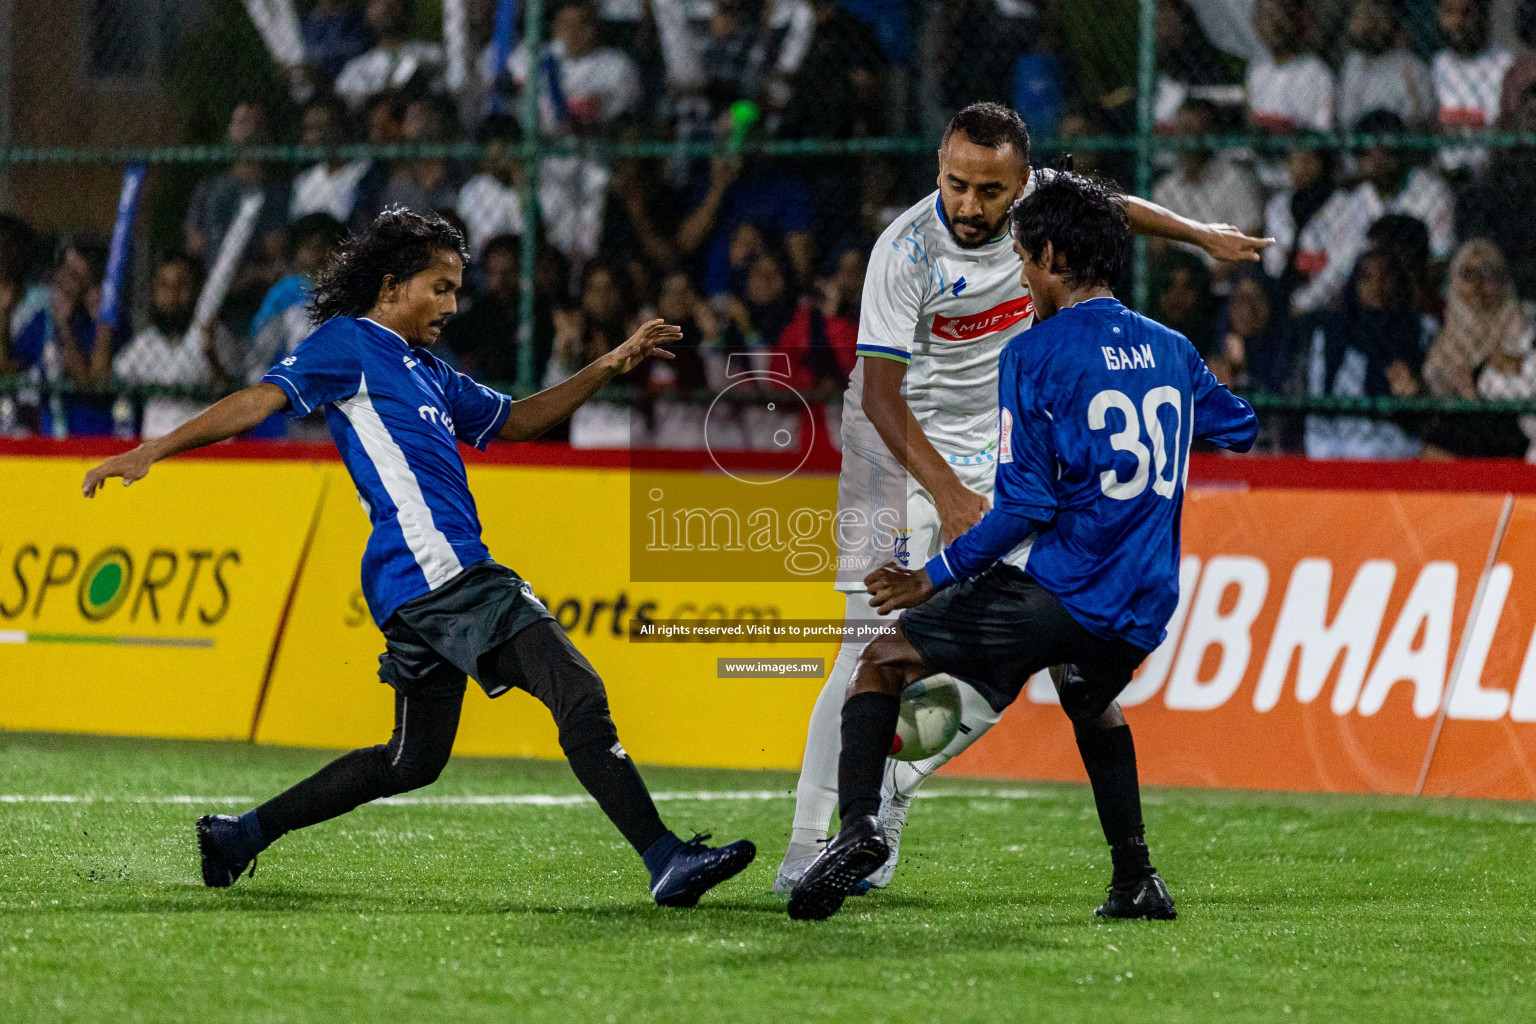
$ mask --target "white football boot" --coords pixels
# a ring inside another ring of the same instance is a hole
[[[819,840],[812,838],[792,838],[772,886],[772,892],[780,894],[790,894],[805,872],[826,847],[826,838],[824,834]],[[810,831],[795,829],[797,833]]]
[[[887,887],[893,879],[899,854],[901,837],[917,786],[926,776],[919,772],[912,763],[888,760],[882,788],[881,806],[878,818],[890,854],[885,863],[867,878],[871,887],[882,889]]]

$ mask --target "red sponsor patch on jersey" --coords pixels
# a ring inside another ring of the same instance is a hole
[[[931,329],[933,334],[953,340],[969,340],[1012,327],[1031,315],[1034,311],[1031,297],[1026,296],[997,305],[980,313],[961,317],[935,316]]]

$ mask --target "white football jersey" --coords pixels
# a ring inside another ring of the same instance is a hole
[[[998,421],[997,367],[1004,343],[1034,322],[1033,307],[1009,233],[974,250],[960,247],[949,233],[937,190],[898,217],[881,236],[872,252],[863,293],[857,352],[860,357],[845,393],[842,424],[845,448],[884,449],[884,445],[862,409],[864,359],[887,358],[908,364],[903,389],[909,406],[933,447],[954,466],[996,462]],[[1027,188],[1032,191],[1040,172],[1036,171]]]

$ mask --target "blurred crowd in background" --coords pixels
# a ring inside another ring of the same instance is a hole
[[[933,154],[763,156],[756,143],[777,139],[932,138],[958,106],[987,98],[1020,109],[1036,139],[1036,166],[1073,154],[1073,167],[1133,187],[1136,126],[1136,3],[1073,4],[1072,0],[545,0],[546,42],[530,55],[516,20],[499,29],[497,0],[248,0],[224,13],[248,20],[243,41],[270,69],[264,89],[232,93],[222,137],[233,145],[475,144],[471,161],[441,155],[302,161],[242,159],[207,172],[185,195],[179,233],[142,245],[125,280],[124,317],[100,320],[110,223],[42,238],[19,208],[0,219],[0,409],[0,433],[50,436],[163,434],[204,406],[210,394],[257,379],[310,330],[303,309],[313,277],[345,236],[391,204],[439,213],[461,227],[474,255],[458,315],[443,332],[439,354],[482,380],[525,390],[558,381],[656,315],[685,328],[677,361],[647,363],[622,402],[598,403],[565,429],[574,444],[698,446],[705,400],[728,384],[732,354],[788,370],[777,378],[813,403],[835,407],[852,365],[867,252],[889,220],[934,187]],[[1221,265],[1177,245],[1152,245],[1147,312],[1189,336],[1224,381],[1240,391],[1317,398],[1533,399],[1536,385],[1536,146],[1457,136],[1484,128],[1536,134],[1536,0],[1158,0],[1153,111],[1158,135],[1183,142],[1156,152],[1151,198],[1175,212],[1277,239],[1260,266]],[[1536,451],[1536,416],[1418,412],[1394,415],[1266,414],[1260,448],[1323,457],[1525,456]],[[543,140],[718,142],[724,156],[613,157],[577,146],[541,157],[536,174],[537,243],[524,250],[526,177],[516,149],[535,130]],[[199,314],[199,296],[223,253],[216,310]],[[272,422],[259,435],[302,436],[316,425]],[[524,89],[538,87],[538,125],[524,124]],[[531,331],[521,323],[523,281],[533,282]]]

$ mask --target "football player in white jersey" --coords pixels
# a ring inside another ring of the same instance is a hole
[[[998,441],[998,360],[1005,342],[1033,322],[1033,308],[1012,247],[1008,224],[1010,208],[1033,186],[1027,129],[1017,113],[996,103],[977,103],[958,111],[946,129],[939,150],[938,189],[895,219],[873,247],[864,289],[855,368],[844,398],[842,463],[835,526],[840,552],[836,589],[847,594],[846,619],[851,622],[882,619],[870,606],[862,579],[887,561],[920,566],[981,518],[990,505]],[[820,852],[836,805],[842,705],[865,641],[845,641],[813,710],[799,782],[790,844],[772,887],[786,894]],[[908,807],[922,781],[984,734],[1001,715],[973,688],[961,680],[961,729],[944,751],[922,762],[888,761],[881,820],[892,855],[869,882],[883,888],[893,876]],[[1250,238],[1228,225],[1197,223],[1140,199],[1125,199],[1133,232],[1195,244],[1219,260],[1256,262],[1269,240]]]

